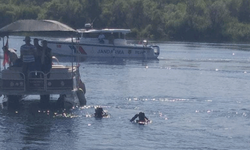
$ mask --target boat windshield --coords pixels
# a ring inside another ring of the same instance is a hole
[[[105,37],[106,38],[108,38],[112,36],[116,39],[125,39],[125,34],[117,32],[114,33],[110,32],[112,33],[105,32],[107,33],[102,33]],[[98,38],[98,37],[101,33],[101,32],[99,33],[82,33],[82,37],[85,38]]]

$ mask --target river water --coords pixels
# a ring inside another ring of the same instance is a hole
[[[170,150],[247,150],[250,146],[250,69],[249,65],[250,59],[250,44],[214,43],[165,42],[160,44],[161,52],[158,60],[127,60],[123,59],[99,60],[88,60],[80,63],[81,78],[85,83],[87,91],[86,96],[88,106],[64,112],[56,110],[41,110],[36,106],[37,100],[27,101],[19,109],[1,109],[0,114],[0,150],[23,149],[39,149],[64,150],[73,149],[104,150],[132,149],[141,150],[163,149]],[[134,115],[142,110],[153,123],[143,126],[128,122]],[[92,115],[96,106],[101,106],[110,114],[110,118],[95,119]],[[24,43],[21,38],[13,38],[8,41],[13,43],[11,46],[19,50],[20,45]],[[66,61],[62,64],[72,64]]]

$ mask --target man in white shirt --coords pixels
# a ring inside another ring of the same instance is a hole
[[[35,65],[36,48],[35,46],[30,43],[31,41],[30,37],[28,36],[26,36],[24,40],[25,42],[25,44],[21,46],[20,51],[21,56],[20,57],[23,63],[22,64],[23,73],[24,73],[26,81],[27,81],[28,73],[30,71],[34,71],[36,70]]]

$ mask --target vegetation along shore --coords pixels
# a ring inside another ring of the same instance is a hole
[[[132,30],[132,33],[129,38],[133,39],[164,40],[187,41],[227,42],[246,42],[250,41],[250,0],[125,0],[43,0],[0,0],[0,28],[12,22],[22,19],[50,19],[59,21],[68,25],[76,29],[83,28],[85,23],[93,23],[95,28],[128,28]]]

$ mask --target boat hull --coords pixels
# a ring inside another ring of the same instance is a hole
[[[128,46],[130,45],[118,46],[110,44],[89,44],[77,43],[63,42],[59,42],[49,41],[48,44],[48,48],[49,46],[52,50],[53,55],[70,56],[78,56],[88,58],[98,57],[103,58],[135,58],[152,59],[156,59],[159,55],[159,47],[157,46],[138,46],[134,45]]]

